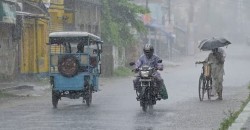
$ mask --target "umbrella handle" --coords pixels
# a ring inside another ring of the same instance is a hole
[[[196,61],[195,64],[201,64],[208,63],[206,61]]]

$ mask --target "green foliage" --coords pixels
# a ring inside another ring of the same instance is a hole
[[[114,76],[123,77],[130,76],[132,73],[130,69],[126,67],[118,67],[114,72]]]
[[[136,5],[132,3],[127,0],[102,0],[103,7],[102,10],[101,30],[102,35],[102,39],[103,39],[105,43],[110,43],[119,46],[125,46],[128,44],[133,43],[133,37],[130,33],[130,31],[131,27],[136,29],[139,33],[144,33],[147,31],[145,30],[143,22],[138,19],[138,15],[148,13],[149,11],[144,8],[144,7]]]
[[[240,113],[240,109],[239,111],[233,112],[234,111],[229,111],[229,116],[225,119],[224,120],[220,125],[220,126],[219,130],[227,130],[232,124],[238,116]]]

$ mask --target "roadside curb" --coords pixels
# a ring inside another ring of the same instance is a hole
[[[37,85],[37,83],[31,82],[26,82],[24,83],[0,83],[0,91],[4,91],[17,90],[27,89],[32,90],[35,88],[33,87]]]
[[[248,119],[250,118],[250,102],[248,102],[248,103],[243,110],[239,115],[234,122],[229,128],[228,130],[245,130],[250,129],[250,128],[243,128],[244,124],[246,124]]]
[[[18,85],[14,83],[0,83],[0,91],[7,91],[12,90],[18,87]]]

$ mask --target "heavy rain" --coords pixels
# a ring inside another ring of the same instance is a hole
[[[250,76],[249,72],[250,60],[250,6],[250,0],[0,0],[0,130],[34,130],[38,129],[47,130],[164,130],[228,130],[250,129],[250,95]]]

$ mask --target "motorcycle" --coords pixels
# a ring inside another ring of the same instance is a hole
[[[161,99],[157,97],[157,96],[159,92],[160,91],[156,88],[158,87],[156,81],[156,77],[155,79],[154,74],[158,69],[154,67],[151,67],[147,65],[142,65],[141,67],[137,69],[133,69],[132,71],[138,74],[136,76],[138,81],[136,85],[133,86],[135,86],[134,90],[135,89],[137,97],[137,100],[140,101],[140,106],[141,106],[143,111],[147,111],[148,107],[149,109],[153,109],[153,105],[155,105],[157,100],[161,100]],[[135,63],[133,62],[131,62],[130,65],[131,66],[135,65]],[[161,60],[157,62],[159,63],[163,62]]]

